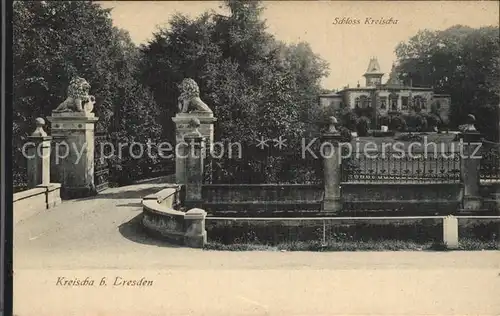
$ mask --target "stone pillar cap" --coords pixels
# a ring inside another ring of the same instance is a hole
[[[70,112],[54,113],[53,111],[52,116],[47,117],[48,121],[54,124],[63,123],[85,123],[94,124],[100,119],[93,114],[95,113],[77,112]]]
[[[338,123],[338,121],[335,116],[330,116],[328,120],[329,124],[329,130],[332,131],[336,131],[336,128],[335,128]]]
[[[30,135],[36,137],[43,137],[47,136],[47,134],[43,129],[44,124],[45,126],[45,121],[43,118],[39,117],[35,119],[36,128],[34,132]]]
[[[470,114],[468,114],[466,124],[466,128],[465,126],[464,132],[477,132],[477,128],[476,130],[475,125],[476,120],[474,115]]]
[[[197,208],[193,208],[189,210],[185,213],[188,214],[206,214],[206,211],[202,210],[204,209]]]
[[[335,136],[339,136],[340,138],[340,134],[336,127],[338,125],[338,121],[335,116],[330,116],[328,119],[328,129],[321,135],[324,137]]]
[[[184,216],[185,219],[204,219],[207,214],[203,209],[197,208],[193,208],[186,212]]]
[[[181,123],[183,124],[190,121],[192,118],[196,118],[200,120],[201,123],[206,124],[213,124],[217,119],[218,118],[214,117],[212,113],[204,112],[194,112],[192,113],[179,113],[175,115],[177,116],[172,117],[172,121],[176,123]]]

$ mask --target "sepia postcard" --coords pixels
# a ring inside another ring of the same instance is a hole
[[[5,6],[2,93],[2,316],[215,315],[500,315],[500,48],[499,7],[497,1],[226,1],[15,1]]]

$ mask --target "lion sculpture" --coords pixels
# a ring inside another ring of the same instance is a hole
[[[197,84],[194,80],[189,78],[185,78],[178,87],[181,93],[178,99],[178,105],[180,113],[203,112],[208,113],[212,113],[211,109],[199,97],[200,93],[199,88]]]
[[[69,86],[67,90],[67,96],[66,100],[59,105],[53,112],[90,112],[92,111],[95,100],[94,96],[89,95],[90,88],[90,84],[83,78],[79,77],[74,77],[71,81]]]

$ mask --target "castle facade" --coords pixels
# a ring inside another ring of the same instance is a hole
[[[381,115],[388,115],[397,113],[408,114],[412,112],[421,112],[434,113],[438,115],[445,124],[449,121],[449,111],[451,100],[449,95],[435,93],[432,87],[416,87],[404,84],[398,79],[394,65],[386,83],[382,85],[382,78],[384,75],[376,58],[371,58],[367,70],[363,76],[366,78],[364,88],[358,84],[356,88],[345,87],[341,90],[334,93],[323,94],[319,96],[319,101],[322,106],[338,109],[348,108],[352,109],[361,108],[373,108]]]

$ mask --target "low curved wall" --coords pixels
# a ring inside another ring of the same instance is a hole
[[[173,209],[180,206],[180,197],[182,190],[182,186],[178,185],[172,185],[154,194],[146,196],[142,201],[143,211],[143,216],[142,223],[148,232],[168,241],[176,244],[194,247],[203,247],[206,242],[206,232],[204,226],[204,222],[206,214],[203,210],[197,209],[192,209],[186,212]]]
[[[143,206],[143,217],[142,222],[145,228],[154,233],[168,240],[177,244],[182,244],[184,237],[184,212],[174,210],[168,207],[162,205],[153,200],[143,200],[142,204]]]

